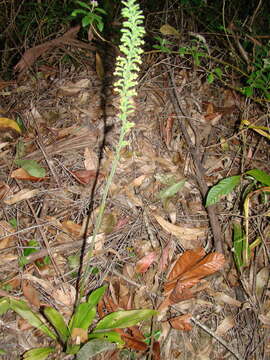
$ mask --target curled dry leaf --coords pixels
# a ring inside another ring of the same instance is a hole
[[[154,216],[156,220],[161,226],[164,230],[178,238],[183,246],[188,248],[197,247],[193,244],[197,242],[197,238],[205,235],[205,228],[192,228],[185,226],[181,226],[175,225],[165,220],[160,216],[156,214],[154,214]]]
[[[97,178],[95,177],[102,178],[103,176],[103,174],[99,173],[98,175],[97,172],[93,170],[78,170],[76,171],[70,171],[71,175],[73,175],[78,182],[84,185],[86,185],[92,182]]]
[[[4,203],[8,205],[12,205],[21,201],[30,199],[38,195],[40,191],[38,189],[32,190],[27,189],[23,189],[14,195],[9,197],[4,200]]]
[[[22,287],[23,293],[25,297],[31,305],[33,305],[39,308],[40,307],[40,303],[39,294],[36,290],[29,282],[24,280],[22,283]]]
[[[207,255],[200,261],[198,261],[200,257],[204,255],[204,249],[198,249],[194,251],[190,250],[184,253],[178,260],[173,269],[169,275],[169,279],[173,279],[167,282],[164,287],[166,292],[171,290],[175,286],[177,281],[181,281],[188,280],[192,281],[195,279],[199,280],[206,276],[210,275],[219,270],[224,266],[225,260],[223,254],[217,253],[211,253]]]
[[[160,306],[159,308],[163,309],[175,303],[194,297],[195,293],[200,290],[190,289],[200,282],[203,277],[210,275],[222,268],[225,262],[224,255],[217,253],[211,253],[207,255],[201,260],[205,253],[203,249],[199,248],[195,250],[188,250],[179,258],[168,276],[169,281],[164,284],[164,291],[167,296]]]
[[[175,329],[185,331],[190,331],[192,330],[192,326],[190,321],[192,317],[192,314],[189,313],[184,315],[179,316],[169,319],[169,322],[171,326]]]
[[[152,264],[156,261],[158,257],[158,253],[155,251],[153,252],[151,252],[145,256],[136,263],[136,272],[139,273],[145,273]]]
[[[234,316],[227,316],[226,318],[222,320],[222,321],[218,326],[215,332],[216,335],[221,336],[225,335],[227,332],[235,326],[235,321],[233,317]]]

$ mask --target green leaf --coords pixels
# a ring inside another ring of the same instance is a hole
[[[263,171],[258,169],[253,169],[246,172],[246,173],[254,178],[259,182],[265,185],[270,186],[270,175]]]
[[[20,166],[30,175],[34,177],[43,178],[46,176],[46,172],[44,168],[43,168],[34,160],[25,160],[21,159],[23,160],[15,160],[15,163],[19,166]]]
[[[94,307],[98,304],[100,300],[103,296],[105,292],[106,291],[108,286],[106,285],[103,286],[95,290],[89,295],[87,303],[91,306]]]
[[[180,181],[159,192],[159,194],[157,196],[158,198],[163,199],[169,198],[174,196],[176,193],[182,189],[184,185],[186,180],[184,179]]]
[[[222,196],[226,195],[233,191],[234,188],[240,183],[241,177],[241,176],[237,175],[239,176],[233,176],[223,179],[220,181],[210,189],[207,195],[206,202],[206,207],[214,204],[218,202]]]
[[[94,338],[101,339],[114,343],[117,343],[117,345],[121,346],[125,344],[125,342],[122,338],[120,334],[114,331],[109,331],[105,332],[97,333],[94,332],[89,335],[89,340]]]
[[[236,265],[239,271],[243,266],[243,257],[242,259],[243,249],[244,236],[243,234],[241,225],[237,223],[234,223],[233,226],[233,246],[234,258]]]
[[[88,14],[88,12],[82,9],[78,9],[74,10],[71,14],[71,16],[75,17],[79,14],[82,14],[87,16]]]
[[[99,339],[95,339],[86,343],[80,350],[77,354],[76,360],[87,360],[105,351],[115,350],[116,345],[109,342]]]
[[[65,322],[61,314],[55,309],[51,307],[47,307],[44,309],[44,313],[46,317],[58,333],[59,337],[63,344],[65,344],[67,342],[69,335],[69,331]]]
[[[53,339],[56,340],[57,338],[56,334],[49,329],[43,322],[38,314],[32,311],[31,308],[24,302],[25,301],[12,299],[10,297],[9,301],[10,305],[10,308],[18,314],[24,319],[28,321],[31,325],[38,329]]]
[[[89,327],[92,323],[96,315],[96,308],[91,305],[92,304],[86,303],[83,303],[79,304],[75,312],[75,313],[71,319],[69,325],[70,332],[72,332],[72,329],[76,328],[80,328],[86,330],[88,330]]]
[[[215,78],[214,74],[212,73],[211,73],[207,76],[207,80],[208,84],[212,84],[214,82]]]
[[[6,355],[7,353],[4,349],[0,349],[0,355]]]
[[[40,348],[32,349],[23,354],[23,359],[26,360],[45,360],[51,353],[55,352],[55,348],[51,347],[42,347]]]
[[[87,4],[83,2],[78,0],[78,1],[75,2],[80,5],[82,7],[90,11],[89,12],[93,11],[92,10],[91,7]]]
[[[157,314],[157,311],[148,309],[143,309],[141,310],[136,310],[120,311],[114,312],[106,316],[98,322],[94,332],[96,332],[96,330],[102,330],[120,328],[125,328],[130,327],[135,325],[141,321],[146,320]]]
[[[5,298],[1,298],[0,301],[0,316],[5,314],[10,308],[10,306],[8,300]]]

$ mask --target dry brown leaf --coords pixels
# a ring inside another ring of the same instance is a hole
[[[22,283],[22,290],[25,297],[31,305],[33,305],[39,308],[40,306],[40,301],[39,294],[36,290],[29,282],[24,280]]]
[[[148,347],[148,345],[144,342],[129,335],[124,333],[122,333],[121,336],[122,338],[125,342],[125,346],[126,346],[137,351],[146,351]]]
[[[32,190],[27,189],[23,189],[18,192],[18,193],[3,200],[5,204],[10,205],[12,205],[21,201],[30,199],[38,195],[40,191],[38,189]]]
[[[70,171],[71,175],[73,175],[78,182],[84,185],[86,185],[95,180],[98,175],[98,177],[99,179],[103,177],[104,175],[100,173],[98,174],[97,175],[97,171],[89,170],[79,170],[75,171]]]
[[[192,326],[190,321],[192,317],[192,314],[189,313],[184,315],[179,316],[169,319],[169,321],[171,325],[174,329],[185,331],[190,331],[192,330]]]
[[[227,332],[235,326],[235,321],[233,317],[234,316],[226,316],[218,326],[215,332],[216,335],[221,336],[225,335]]]
[[[13,241],[14,241],[15,237],[12,235],[15,231],[15,230],[7,221],[3,220],[1,220],[0,223],[0,238],[4,237],[0,241],[0,249],[4,249],[10,246]]]
[[[69,39],[74,39],[80,29],[80,26],[76,26],[67,31],[64,35],[53,40],[48,41],[44,43],[29,49],[24,53],[20,61],[15,65],[14,70],[23,73],[32,66],[39,57],[50,49],[51,49],[56,46],[62,45],[63,43],[67,43],[68,38]]]
[[[136,270],[134,270],[138,273],[145,273],[153,263],[157,260],[158,256],[158,254],[155,250],[154,252],[150,252],[150,253],[146,255],[136,263]]]
[[[96,52],[96,71],[98,76],[100,80],[103,80],[104,76],[104,68],[102,59],[98,52]]]
[[[63,222],[62,223],[62,228],[68,232],[69,233],[77,237],[79,237],[81,236],[81,232],[82,226],[79,224],[74,223],[73,221],[68,220]]]
[[[197,238],[205,235],[205,228],[192,228],[184,226],[178,226],[171,223],[165,220],[160,216],[156,214],[153,214],[156,220],[162,227],[165,230],[169,233],[177,237],[180,241],[183,246],[189,248],[195,247],[193,242],[197,243]]]
[[[80,328],[73,328],[72,331],[71,336],[73,344],[77,344],[78,345],[82,343],[85,343],[88,339],[88,331],[84,329]]]
[[[185,251],[182,255],[180,255],[178,259],[170,273],[169,273],[167,285],[170,281],[173,281],[180,277],[182,274],[190,269],[204,256],[205,256],[205,252],[203,248],[197,248],[197,249]]]
[[[84,165],[86,170],[92,171],[96,171],[98,166],[98,159],[96,154],[93,150],[88,147],[85,149],[84,156],[85,160],[84,161]]]

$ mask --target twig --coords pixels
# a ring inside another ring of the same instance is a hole
[[[201,157],[199,152],[193,144],[189,135],[186,128],[185,122],[179,121],[179,126],[182,132],[184,138],[189,150],[193,160],[195,171],[196,179],[202,196],[204,199],[208,191],[208,187],[204,178],[204,170],[200,161]],[[208,213],[209,219],[213,234],[214,241],[214,245],[217,251],[221,253],[224,253],[221,229],[216,213],[217,211],[215,204],[206,208]],[[183,111],[181,107],[181,103],[177,93],[172,71],[169,67],[169,65],[167,65],[169,76],[169,80],[170,84],[169,91],[170,98],[174,108],[175,112],[179,118],[186,115]]]
[[[195,319],[196,318],[191,317],[191,321],[197,326],[204,330],[204,331],[210,335],[222,345],[237,359],[240,360],[244,360],[244,358],[236,351],[229,346],[227,342],[226,342],[206,326],[201,323]]]

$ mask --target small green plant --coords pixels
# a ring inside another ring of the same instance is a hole
[[[249,218],[250,200],[253,195],[258,194],[266,196],[270,191],[270,175],[259,169],[253,169],[244,173],[243,176],[238,175],[229,177],[221,180],[217,184],[210,188],[206,198],[206,207],[218,203],[222,197],[227,195],[233,191],[240,183],[242,177],[249,182],[242,195],[243,203],[243,212],[245,224],[244,228],[238,223],[233,224],[233,248],[235,264],[240,272],[243,268],[249,265],[251,254],[251,250],[253,249],[261,243],[261,239],[259,237],[251,243],[249,243]]]
[[[101,32],[102,32],[104,27],[104,23],[103,19],[101,15],[107,15],[106,11],[98,6],[98,2],[94,0],[91,0],[89,5],[87,2],[77,1],[76,0],[76,4],[80,6],[82,8],[74,10],[71,15],[72,17],[82,16],[82,23],[83,27],[91,26],[91,27],[95,29],[96,28]]]
[[[93,324],[97,314],[96,307],[106,291],[107,287],[105,285],[93,291],[88,297],[86,301],[80,303],[67,325],[61,313],[51,307],[44,307],[42,315],[33,311],[24,301],[11,298],[1,298],[0,303],[0,315],[4,314],[9,310],[13,310],[20,316],[61,346],[64,353],[69,354],[77,354],[77,360],[86,360],[104,351],[117,347],[121,348],[125,344],[120,335],[114,330],[118,328],[122,329],[130,327],[142,321],[150,318],[158,312],[146,309],[138,310],[117,311],[109,314],[98,321],[97,323]],[[56,351],[56,346],[43,347],[32,349],[26,352],[23,357],[24,360],[45,360],[48,356]],[[47,326],[45,319],[49,322],[50,326]]]

